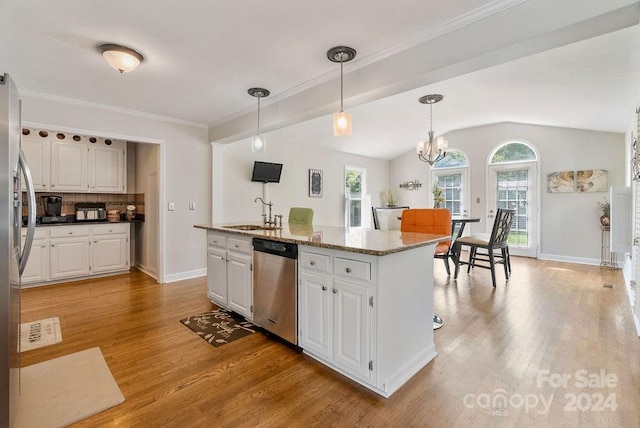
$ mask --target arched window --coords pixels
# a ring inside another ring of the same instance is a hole
[[[501,146],[496,150],[491,158],[490,164],[516,162],[537,161],[537,156],[533,149],[526,143],[516,141],[507,143]]]
[[[445,157],[441,160],[435,163],[432,168],[432,195],[434,206],[437,206],[434,193],[434,188],[436,185],[440,188],[443,200],[438,204],[442,208],[447,208],[451,211],[452,215],[464,215],[468,214],[469,201],[468,168],[469,164],[467,156],[461,151],[454,149],[448,151]]]
[[[487,217],[493,219],[497,208],[515,209],[516,213],[509,235],[509,242],[512,254],[537,257],[537,229],[538,157],[535,150],[530,144],[520,141],[509,141],[496,147],[488,159],[488,185]]]

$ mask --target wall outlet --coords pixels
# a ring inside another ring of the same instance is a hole
[[[175,203],[173,202],[169,202],[168,205],[168,210],[170,211],[174,211],[175,209]]]
[[[189,204],[189,210],[195,210],[196,208],[196,203],[194,201],[190,201]]]

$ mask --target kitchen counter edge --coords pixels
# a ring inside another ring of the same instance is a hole
[[[401,233],[402,237],[406,237],[415,242],[404,244],[386,249],[363,248],[328,242],[313,241],[308,238],[296,238],[285,236],[277,236],[275,233],[283,229],[269,229],[243,230],[233,229],[225,227],[234,224],[224,225],[195,224],[193,228],[221,232],[236,235],[272,240],[272,241],[293,243],[301,245],[331,249],[377,256],[383,256],[435,244],[452,238],[448,235],[426,234],[420,233],[393,231],[367,230],[367,231],[379,233]],[[323,231],[323,227],[314,225],[314,231],[319,232]],[[343,228],[329,227],[324,228],[333,230],[340,229],[347,230]]]

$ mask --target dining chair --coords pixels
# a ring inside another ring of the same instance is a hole
[[[409,208],[409,206],[401,206],[397,207],[372,207],[373,223],[374,229],[387,231],[390,230],[400,230],[402,211]]]
[[[313,220],[313,216],[314,214],[313,209],[309,208],[299,207],[292,207],[289,212],[288,221],[289,224],[302,225],[311,225]]]
[[[457,279],[460,265],[468,265],[467,272],[469,273],[471,268],[478,267],[491,270],[492,284],[496,288],[495,264],[503,264],[505,275],[507,281],[511,272],[510,257],[508,245],[508,239],[510,230],[517,210],[502,209],[498,209],[496,215],[493,225],[492,230],[490,234],[475,234],[459,238],[455,241],[456,249],[455,253],[460,254],[461,246],[469,246],[469,260],[466,262],[462,261],[460,256],[456,259],[454,279]]]
[[[452,232],[452,226],[451,211],[448,209],[442,209],[434,208],[432,209],[407,209],[402,212],[401,229],[402,232],[413,232],[438,234],[451,236]],[[443,260],[447,274],[450,275],[449,258],[449,248],[451,244],[450,240],[439,242],[436,247],[434,257]]]

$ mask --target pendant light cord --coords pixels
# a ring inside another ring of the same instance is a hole
[[[261,134],[260,133],[260,96],[257,97],[258,101],[258,105],[257,120],[257,135]]]
[[[344,54],[340,54],[341,75],[341,81],[340,79],[341,85],[341,97],[340,102],[341,100],[340,112],[343,112],[343,62]]]

